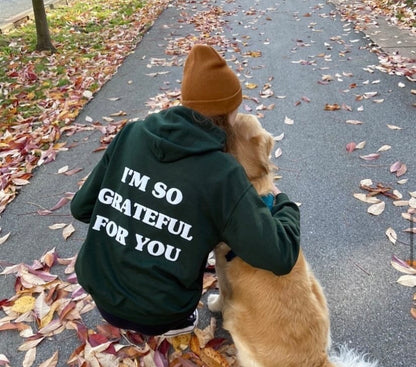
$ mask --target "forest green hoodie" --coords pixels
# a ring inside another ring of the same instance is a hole
[[[242,167],[230,154],[224,152],[225,133],[193,110],[183,107],[175,107],[148,116],[145,120],[128,124],[113,140],[100,161],[71,202],[71,212],[76,219],[90,224],[87,237],[79,253],[75,268],[79,283],[90,293],[99,307],[115,316],[144,325],[160,325],[183,319],[195,309],[201,296],[203,274],[208,254],[221,241],[226,242],[238,256],[253,266],[272,271],[278,275],[289,273],[296,261],[299,250],[299,209],[285,194],[279,194],[270,212],[248,180]]]

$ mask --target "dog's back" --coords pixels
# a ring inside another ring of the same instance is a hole
[[[313,275],[304,257],[302,251],[290,274],[283,276],[277,276],[268,271],[252,267],[237,257],[228,263],[224,256],[228,247],[223,243],[216,251],[216,266],[221,294],[218,298],[211,298],[208,303],[211,310],[222,309],[225,329],[229,330],[237,348],[241,367],[327,367],[334,366],[328,361],[327,352],[329,340],[329,318],[325,297],[319,284]],[[262,128],[255,116],[239,114],[234,127],[235,134],[229,142],[229,150],[245,168],[247,175],[258,192],[262,195],[269,193],[273,183],[273,167],[270,162],[270,155],[274,139]]]

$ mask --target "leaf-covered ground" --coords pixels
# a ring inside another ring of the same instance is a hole
[[[20,187],[28,183],[36,167],[54,160],[57,153],[68,148],[63,143],[59,143],[60,135],[77,131],[77,127],[73,123],[81,109],[116,71],[126,57],[131,53],[143,34],[167,5],[167,0],[146,1],[138,0],[127,1],[119,0],[102,1],[96,0],[70,2],[69,6],[49,12],[48,17],[53,43],[59,52],[53,54],[35,52],[36,36],[33,22],[28,23],[18,30],[6,35],[0,35],[0,213],[3,212],[8,203],[14,199]]]
[[[35,43],[33,25],[29,24],[19,31],[0,38],[0,164],[0,214],[16,195],[20,187],[28,183],[36,167],[54,160],[58,151],[71,149],[58,139],[85,129],[99,129],[103,134],[101,150],[127,120],[114,122],[114,117],[123,117],[123,110],[105,118],[102,125],[89,120],[89,125],[75,125],[74,121],[81,109],[113,74],[124,59],[134,48],[141,35],[166,5],[168,1],[74,1],[70,7],[48,13],[53,41],[59,52],[54,54],[32,52]],[[25,354],[23,367],[34,365],[37,347],[41,343],[54,343],[51,339],[66,330],[71,330],[80,344],[73,352],[68,361],[61,361],[57,350],[40,367],[68,364],[72,366],[99,366],[192,367],[199,366],[218,367],[237,366],[234,347],[229,340],[214,337],[216,325],[214,319],[207,328],[182,338],[145,338],[141,335],[124,332],[105,324],[90,328],[85,327],[84,316],[95,307],[90,298],[76,282],[73,266],[75,257],[61,258],[54,248],[31,264],[2,264],[2,275],[16,278],[14,296],[0,301],[3,312],[0,321],[0,331],[14,331],[20,335],[22,340],[19,351]],[[184,56],[195,42],[208,42],[221,49],[231,49],[238,55],[244,57],[245,63],[235,63],[236,69],[245,77],[243,110],[262,116],[275,108],[276,103],[287,96],[276,94],[273,85],[273,76],[262,83],[255,82],[247,64],[262,57],[261,47],[242,52],[240,46],[250,42],[241,35],[239,42],[223,37],[224,17],[231,16],[219,5],[213,5],[208,1],[201,1],[203,11],[184,11],[178,22],[192,24],[196,32],[183,37],[172,37],[165,50],[168,59],[148,59],[149,71],[155,65],[169,67],[171,62],[169,57]],[[409,232],[413,232],[416,190],[403,195],[397,188],[363,179],[357,187],[356,199],[368,203],[368,215],[379,216],[391,204],[403,208],[404,219],[409,225]],[[415,65],[392,55],[380,54],[379,70],[406,76],[410,82],[414,82],[416,69]],[[179,90],[164,86],[159,94],[149,99],[147,103],[149,111],[156,111],[179,103]],[[403,274],[398,281],[405,286],[414,286],[416,271],[409,263],[394,257],[391,265]],[[260,10],[253,8],[241,10],[240,16],[246,17],[246,26],[256,28],[258,19],[269,23],[273,9]],[[368,9],[343,7],[340,12],[359,29],[369,18]],[[352,73],[335,74],[327,70],[317,82],[321,85],[329,85],[353,78]],[[405,185],[407,164],[398,160],[389,167],[392,178]],[[357,158],[365,162],[377,161],[391,146],[383,145],[376,151],[359,154]],[[70,223],[57,223],[50,227],[51,231],[61,231],[65,241],[77,231]],[[68,193],[51,208],[39,210],[38,215],[49,215],[68,204],[72,193]],[[356,101],[371,101],[377,105],[385,102],[375,91],[356,95]],[[351,141],[346,144],[347,154],[355,154],[367,147],[365,141]],[[329,113],[335,111],[351,111],[352,107],[347,104],[329,103],[321,107]],[[374,12],[386,13],[385,2],[367,0]],[[385,235],[393,243],[404,242],[393,228],[388,228]],[[409,15],[398,17],[389,12],[404,27],[415,27]],[[205,277],[204,291],[215,286],[215,276],[208,272]],[[311,96],[302,96],[295,102],[293,107],[311,103]],[[58,174],[73,175],[76,169],[61,167]],[[9,365],[8,356],[0,354],[0,365]],[[308,66],[313,63],[309,59],[290,62]],[[298,122],[286,115],[283,124],[292,125]],[[351,125],[363,125],[363,121],[350,119],[345,122]],[[304,41],[298,39],[296,48],[308,47]],[[8,240],[9,234],[0,234],[0,244]],[[328,49],[341,39],[328,39]],[[281,148],[277,148],[273,158],[278,158],[283,154]],[[391,124],[387,127],[393,131],[400,130],[400,126]],[[378,80],[361,81],[377,87]],[[356,81],[350,83],[349,90],[353,90],[358,86]],[[294,13],[293,17],[311,17],[310,13],[302,15]],[[330,55],[316,55],[326,62]],[[283,133],[274,140],[279,141],[285,138]],[[160,72],[147,75],[157,78]],[[174,5],[179,6],[185,1],[176,1]],[[411,311],[416,319],[416,306]],[[323,16],[334,17],[335,12]]]

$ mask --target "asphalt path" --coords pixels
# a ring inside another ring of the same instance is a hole
[[[390,75],[379,71],[377,55],[366,46],[372,41],[363,33],[355,32],[351,24],[342,21],[332,5],[313,0],[271,1],[221,1],[212,2],[174,2],[165,11],[111,80],[102,88],[80,114],[76,122],[85,125],[91,120],[104,122],[103,117],[122,110],[132,119],[145,117],[150,110],[146,103],[153,97],[179,88],[185,54],[179,52],[189,40],[206,39],[190,20],[192,16],[205,21],[213,21],[211,5],[225,10],[218,18],[224,21],[211,38],[219,37],[216,48],[223,52],[231,67],[240,73],[246,97],[240,112],[263,113],[262,123],[275,137],[284,133],[284,138],[275,146],[282,148],[282,156],[273,159],[280,168],[278,186],[295,201],[301,204],[302,245],[308,260],[325,290],[331,314],[331,332],[334,345],[346,344],[378,360],[383,367],[416,366],[416,320],[411,317],[410,312],[414,290],[396,283],[401,274],[390,265],[392,254],[404,259],[409,257],[409,246],[401,244],[392,245],[385,235],[386,228],[393,227],[403,242],[409,242],[409,235],[402,231],[410,225],[401,216],[404,208],[394,206],[391,199],[385,197],[386,207],[382,215],[374,216],[366,212],[369,205],[354,198],[352,194],[362,192],[359,181],[367,179],[398,189],[408,201],[410,192],[416,191],[416,163],[414,152],[416,114],[414,94],[415,83],[403,76]],[[55,213],[63,217],[34,215],[38,207],[51,208],[65,192],[77,191],[78,181],[90,171],[100,158],[100,153],[92,153],[99,145],[100,133],[84,132],[63,139],[74,147],[58,155],[56,161],[39,168],[31,182],[9,206],[0,219],[2,234],[12,232],[9,240],[1,246],[0,259],[5,263],[30,263],[55,246],[61,258],[71,257],[78,251],[86,232],[86,226],[73,220],[76,232],[65,242],[60,231],[49,230],[48,226],[57,222],[71,222],[68,205]],[[38,345],[36,365],[50,357],[55,350],[60,349],[59,366],[65,366],[69,356],[79,344],[74,332],[66,331]],[[1,332],[0,353],[7,355],[13,367],[21,365],[25,353],[15,351],[23,340],[14,332]],[[0,299],[14,295],[14,276],[1,276],[0,281]],[[388,168],[397,160],[407,164],[408,172],[398,179]],[[72,176],[57,175],[58,169],[66,165],[83,168],[82,172]],[[90,328],[102,321],[94,309],[83,317]],[[391,149],[379,152],[380,157],[372,162],[359,157],[375,153],[384,145],[390,145]],[[364,148],[347,153],[346,143],[367,141]],[[211,315],[205,307],[201,310],[201,327],[207,324]],[[165,58],[170,65],[155,66],[154,60]],[[341,110],[327,111],[325,105],[341,105]],[[176,49],[179,55],[166,55],[165,49]],[[357,125],[346,122],[350,120],[363,122]],[[261,104],[270,108],[257,110]],[[408,179],[405,183],[398,184],[399,179]]]

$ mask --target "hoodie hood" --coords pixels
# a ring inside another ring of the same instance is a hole
[[[172,162],[193,155],[207,153],[213,151],[220,151],[224,149],[226,138],[225,132],[214,124],[204,116],[193,110],[179,105],[148,116],[143,122],[143,128],[149,148],[158,160],[164,162]]]

